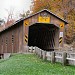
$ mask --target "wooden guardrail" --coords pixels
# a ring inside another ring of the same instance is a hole
[[[54,51],[49,52],[51,51],[47,51],[40,49],[41,48],[30,46],[32,47],[28,47],[27,50],[27,52],[36,53],[34,54],[39,55],[37,56],[43,59],[43,60],[47,60],[51,62],[52,63],[59,62],[63,64],[64,65],[75,65],[75,53],[68,53],[61,51],[63,52],[61,52],[56,51],[58,52]]]

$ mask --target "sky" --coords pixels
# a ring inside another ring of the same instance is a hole
[[[30,9],[31,1],[32,0],[0,0],[0,18],[5,19],[7,19],[8,14],[11,10],[13,13],[13,15],[16,19],[18,17],[19,13],[23,13],[21,12],[26,11]]]

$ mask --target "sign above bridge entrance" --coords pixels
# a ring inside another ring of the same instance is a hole
[[[39,16],[39,22],[42,23],[50,23],[50,17],[45,17]]]

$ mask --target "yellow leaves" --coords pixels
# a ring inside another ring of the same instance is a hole
[[[49,4],[50,0],[37,0],[32,3],[34,3],[33,7],[33,11],[32,9],[33,13],[34,13],[42,9],[49,8],[50,6],[50,2]]]
[[[63,12],[57,12],[56,15],[57,15],[61,18],[64,19],[63,14]]]

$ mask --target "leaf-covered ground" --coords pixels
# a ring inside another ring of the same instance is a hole
[[[7,60],[0,60],[0,75],[75,75],[75,67],[73,66],[63,66],[60,64],[56,64],[58,63],[54,64],[50,64],[52,63],[46,61],[46,62],[38,58],[36,55],[32,54],[17,54],[12,56]]]

